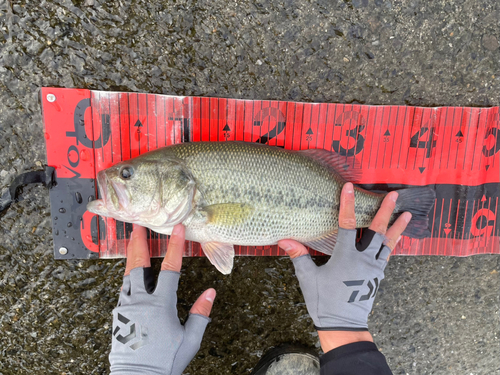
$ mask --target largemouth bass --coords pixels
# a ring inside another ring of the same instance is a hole
[[[200,242],[206,257],[224,274],[230,273],[233,267],[234,245],[261,246],[274,244],[283,239],[293,239],[326,254],[331,254],[336,241],[341,188],[346,181],[355,181],[360,170],[347,167],[346,158],[322,149],[292,151],[260,144],[237,142],[200,142],[178,144],[159,149],[115,165],[98,173],[97,178],[102,199],[90,202],[86,209],[96,214],[142,225],[162,234],[170,234],[174,225],[182,223],[186,226],[186,240]],[[392,221],[402,212],[409,211],[413,216],[404,234],[419,239],[428,233],[428,213],[434,203],[435,195],[434,190],[423,187],[400,190]],[[358,227],[369,227],[385,195],[368,191],[355,186],[355,212]]]

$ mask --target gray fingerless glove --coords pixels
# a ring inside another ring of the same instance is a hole
[[[384,277],[384,270],[387,264],[387,258],[391,251],[387,246],[383,245],[384,236],[366,228],[360,242],[356,243],[356,230],[339,229],[337,240],[333,253],[326,265],[316,267],[309,254],[292,259],[295,269],[304,297],[307,309],[315,325],[317,330],[368,331],[367,322],[380,282]]]
[[[210,322],[209,318],[201,315],[191,314],[185,325],[181,325],[177,315],[177,290],[180,273],[172,271],[160,271],[156,289],[152,292],[153,287],[149,268],[136,268],[131,270],[130,275],[124,277],[122,290],[120,294],[118,305],[113,311],[112,349],[109,357],[112,375],[149,374],[174,375],[180,375],[198,351],[206,326]]]

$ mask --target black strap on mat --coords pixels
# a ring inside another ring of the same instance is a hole
[[[20,201],[20,188],[28,184],[41,183],[46,187],[50,189],[54,185],[55,181],[55,168],[46,166],[44,170],[40,171],[34,171],[26,172],[16,177],[11,184],[9,189],[0,197],[0,216],[5,213],[12,203]]]

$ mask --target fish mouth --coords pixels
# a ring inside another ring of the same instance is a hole
[[[97,175],[98,188],[100,197],[102,199],[97,199],[93,201],[88,204],[87,209],[91,212],[98,214],[105,214],[105,213],[121,211],[123,208],[120,202],[120,197],[124,195],[121,191],[118,195],[117,190],[123,191],[123,189],[117,189],[116,184],[113,184],[106,175],[104,171],[100,171]]]

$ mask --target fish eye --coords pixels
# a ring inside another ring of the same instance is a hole
[[[120,170],[120,174],[119,172],[121,178],[126,180],[131,178],[134,173],[134,171],[132,167],[128,166],[124,167]]]

